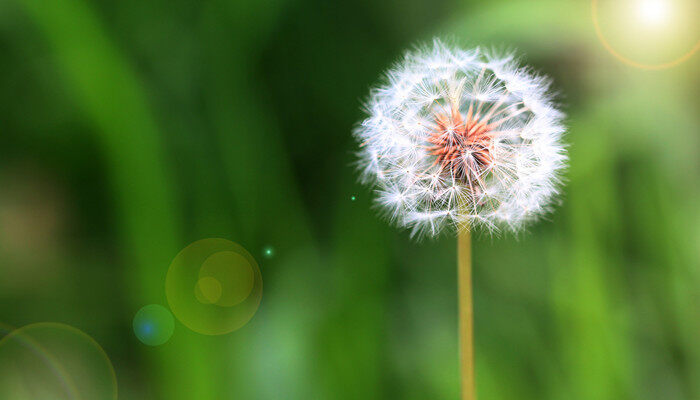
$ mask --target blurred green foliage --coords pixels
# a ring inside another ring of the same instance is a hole
[[[569,116],[571,165],[562,205],[550,218],[517,237],[476,236],[474,273],[478,393],[481,399],[700,399],[700,168],[699,55],[672,70],[644,71],[625,66],[604,50],[593,33],[588,2],[407,0],[336,2],[317,0],[168,1],[4,0],[0,3],[0,130],[0,322],[13,326],[56,320],[84,330],[100,342],[115,364],[121,399],[458,399],[455,240],[449,237],[417,244],[379,219],[371,209],[371,192],[354,181],[351,129],[362,116],[360,102],[382,71],[410,45],[442,33],[466,45],[512,45],[523,53],[527,62],[553,77]],[[177,322],[172,340],[156,348],[140,344],[131,330],[132,316],[145,304],[165,304],[164,277],[171,259],[186,245],[204,237],[223,237],[241,244],[259,260],[265,285],[261,307],[249,325],[231,334],[211,337],[195,334]],[[265,258],[266,246],[274,247],[274,256]]]

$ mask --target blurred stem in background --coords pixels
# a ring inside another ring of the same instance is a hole
[[[109,160],[120,223],[119,228],[126,251],[127,281],[130,285],[133,311],[149,303],[164,303],[163,289],[165,268],[176,253],[181,242],[180,228],[175,221],[179,213],[172,187],[172,179],[165,164],[162,143],[163,139],[150,113],[147,101],[128,61],[124,59],[105,34],[96,16],[87,3],[81,0],[67,0],[59,2],[47,2],[35,0],[21,0],[23,5],[46,35],[54,54],[75,92],[77,102],[96,126],[95,132],[99,134],[105,156]],[[151,360],[151,375],[158,397],[172,399],[212,398],[212,383],[208,380],[210,363],[205,361],[208,357],[195,342],[179,348],[160,351]],[[187,392],[180,390],[181,386],[188,387]],[[175,386],[168,382],[179,382]]]

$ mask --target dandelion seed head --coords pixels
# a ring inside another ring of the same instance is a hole
[[[519,65],[512,55],[499,55],[479,49],[464,50],[450,46],[436,39],[430,47],[407,53],[399,63],[387,72],[384,84],[372,90],[365,106],[368,117],[353,132],[359,143],[358,162],[362,182],[376,186],[378,207],[397,225],[408,228],[413,236],[435,236],[446,229],[479,226],[491,231],[504,230],[518,231],[527,223],[548,212],[560,185],[560,173],[566,165],[567,157],[561,138],[565,131],[562,121],[564,115],[557,109],[549,91],[550,80]]]

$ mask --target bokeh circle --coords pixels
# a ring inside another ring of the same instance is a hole
[[[190,329],[196,332],[209,335],[219,335],[231,332],[244,326],[256,313],[262,297],[262,278],[258,264],[251,254],[241,246],[229,240],[217,238],[197,240],[182,250],[171,263],[166,278],[166,294],[169,306],[177,319]]]
[[[68,325],[57,323],[36,323],[15,330],[0,339],[0,400],[82,400],[86,399],[105,400],[117,399],[117,385],[115,372],[111,362],[100,345],[84,332]]]
[[[164,344],[171,338],[174,331],[174,320],[170,311],[166,308],[157,304],[153,304],[142,307],[136,314],[133,321],[134,333],[141,342],[147,345],[156,346]]]

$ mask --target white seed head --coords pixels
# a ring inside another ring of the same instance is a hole
[[[378,206],[399,226],[410,228],[412,236],[436,236],[446,227],[482,226],[492,231],[503,228],[515,231],[548,211],[560,185],[559,175],[568,160],[561,137],[565,130],[562,120],[564,116],[555,106],[549,91],[550,80],[518,65],[512,55],[498,56],[478,49],[464,50],[449,46],[436,39],[431,47],[407,53],[386,75],[386,83],[372,90],[365,107],[369,116],[353,131],[360,145],[358,165],[362,182],[371,183],[376,187]]]

